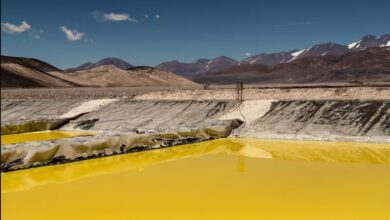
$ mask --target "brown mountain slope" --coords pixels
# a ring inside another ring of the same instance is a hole
[[[207,82],[219,84],[226,84],[233,83],[237,81],[242,81],[246,83],[307,83],[330,82],[338,82],[361,81],[365,82],[374,81],[379,82],[381,81],[386,82],[390,82],[390,52],[389,47],[378,47],[350,53],[341,56],[331,55],[315,57],[307,57],[287,63],[280,64],[270,68],[263,65],[239,65],[214,73],[206,73],[195,76],[193,81],[200,82]]]
[[[12,57],[6,56],[1,56],[1,69],[0,73],[1,81],[1,88],[14,87],[71,87],[78,86],[78,84],[72,81],[58,69],[46,63],[39,60],[27,58]]]
[[[73,78],[73,79],[82,81],[89,80],[89,86],[107,87],[114,86],[160,86],[179,85],[183,86],[188,85],[197,85],[194,82],[183,77],[176,75],[173,73],[156,69],[151,67],[140,67],[130,68],[126,70],[119,69],[115,66],[111,65],[107,65],[105,66],[100,66],[89,70],[81,71],[74,72],[74,73],[67,74]]]
[[[89,62],[83,64],[77,67],[73,68],[65,69],[64,72],[73,72],[86,70],[95,68],[100,66],[109,65],[113,65],[121,69],[125,69],[129,68],[134,67],[134,66],[119,58],[111,57],[107,58],[102,59],[95,63]]]
[[[177,85],[181,86],[192,85],[198,85],[187,79],[170,72],[159,70],[149,67],[141,67],[131,68],[127,70],[120,69],[112,65],[101,66],[88,70],[65,74],[57,68],[39,60],[28,58],[11,57],[7,56],[1,56],[1,88],[19,88],[24,87],[28,88],[37,87],[74,87],[78,86],[85,87],[99,87],[122,86],[160,86]]]
[[[216,72],[227,68],[235,65],[239,62],[229,57],[224,56],[220,56],[213,59],[199,59],[191,63],[185,63],[174,60],[175,61],[164,62],[156,66],[156,68],[162,70],[172,72],[178,75],[185,76],[183,77],[189,78],[201,73],[210,72]]]

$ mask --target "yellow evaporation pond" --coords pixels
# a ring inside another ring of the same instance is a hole
[[[270,141],[247,139],[221,139],[219,140],[89,160],[66,164],[2,173],[1,184],[1,216],[3,220],[12,219],[138,219],[224,219],[309,220],[390,220],[390,146],[377,144],[286,141]]]
[[[87,136],[94,135],[96,134],[91,132],[67,131],[53,131],[49,130],[47,131],[43,131],[27,133],[16,134],[4,135],[1,136],[1,144],[11,144],[24,142],[35,141],[53,140],[58,139],[69,138],[79,136]]]

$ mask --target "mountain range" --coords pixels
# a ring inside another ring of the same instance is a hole
[[[192,63],[183,63],[176,60],[168,62],[164,62],[156,66],[156,68],[176,73],[177,74],[189,78],[193,77],[193,76],[207,72],[216,72],[235,65],[239,62],[238,61],[228,57],[224,56],[220,56],[213,59],[199,59]]]
[[[74,68],[67,69],[63,71],[43,61],[31,58],[1,56],[1,87],[70,87],[81,86],[92,87],[170,85],[196,85],[195,82],[202,83],[229,84],[238,81],[242,81],[246,83],[301,83],[367,81],[390,82],[390,34],[380,36],[366,35],[361,40],[345,45],[330,43],[319,44],[300,50],[294,50],[276,53],[263,53],[249,57],[241,62],[225,56],[221,56],[213,59],[200,59],[191,63],[185,63],[177,61],[164,62],[154,67],[136,67],[118,58],[106,58],[94,63],[88,62]]]
[[[288,63],[301,58],[330,55],[343,55],[350,52],[362,50],[373,47],[379,47],[390,46],[390,34],[385,34],[380,36],[368,35],[365,36],[358,41],[345,45],[334,43],[324,43],[311,46],[302,50],[297,49],[286,51],[271,53],[262,53],[251,56],[243,60],[239,61],[226,56],[221,56],[211,59],[206,59],[202,58],[190,63],[181,62],[176,60],[161,63],[156,66],[156,68],[189,78],[193,78],[200,74],[217,72],[236,65],[259,64],[270,66],[272,66],[283,63]],[[65,72],[72,72],[86,70],[105,65],[113,65],[121,69],[127,69],[134,66],[121,59],[112,57],[110,58],[105,58],[95,63],[89,62],[83,64],[77,67],[66,69]]]
[[[73,72],[65,72],[45,62],[36,59],[5,56],[1,56],[1,88],[30,88],[49,87],[53,88],[68,87],[111,87],[134,86],[196,86],[197,84],[190,80],[172,73],[151,67],[131,67],[127,69],[121,69],[114,65],[101,65],[85,70],[81,70]]]
[[[169,71],[190,78],[192,78],[197,75],[207,73],[217,72],[235,65],[260,64],[268,66],[272,66],[283,63],[288,63],[301,58],[330,55],[343,55],[354,51],[363,50],[372,47],[379,47],[390,46],[390,34],[385,34],[380,36],[368,35],[364,36],[361,40],[352,43],[348,45],[342,45],[335,43],[324,43],[315,45],[301,50],[295,49],[295,50],[272,53],[262,53],[251,56],[241,61],[237,61],[231,58],[224,56],[218,57],[210,60],[206,59],[200,59],[191,63],[185,63],[177,61],[163,62],[155,67],[167,71]],[[214,68],[209,68],[211,63]]]
[[[335,54],[328,54],[320,56],[307,56],[287,62],[269,66],[261,64],[243,64],[234,66],[217,72],[200,74],[194,77],[193,80],[200,83],[229,84],[239,81],[251,84],[259,83],[264,84],[278,84],[293,83],[297,84],[308,83],[341,82],[345,83],[350,82],[390,82],[390,47],[371,47],[364,50],[352,51],[343,55]]]

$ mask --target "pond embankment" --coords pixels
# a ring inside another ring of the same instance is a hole
[[[179,92],[164,95],[164,91],[151,94],[143,94],[130,98],[74,99],[1,99],[1,131],[3,135],[50,130],[81,131],[93,131],[96,135],[53,140],[25,142],[2,145],[1,160],[2,171],[66,162],[83,159],[166,147],[226,137],[246,137],[266,139],[282,139],[361,142],[380,143],[390,143],[390,100],[382,99],[387,93],[382,93],[381,98],[361,100],[357,99],[280,100],[270,96],[269,99],[255,99],[239,101],[230,96],[225,99],[212,98],[220,93],[211,93],[211,98],[195,95],[186,95],[189,91],[181,91],[182,99]]]

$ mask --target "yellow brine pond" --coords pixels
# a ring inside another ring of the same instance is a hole
[[[69,138],[79,136],[87,136],[94,135],[96,134],[91,132],[75,131],[68,131],[49,130],[45,131],[42,131],[26,133],[15,134],[3,135],[1,137],[1,144],[11,144],[24,142],[35,141],[54,140],[58,139]]]
[[[216,220],[241,219],[288,220],[390,220],[390,146],[382,144],[300,141],[278,141],[231,138],[134,153],[119,155],[70,163],[1,173],[1,216],[3,220],[64,219],[122,220],[194,219],[198,220],[209,219]]]

